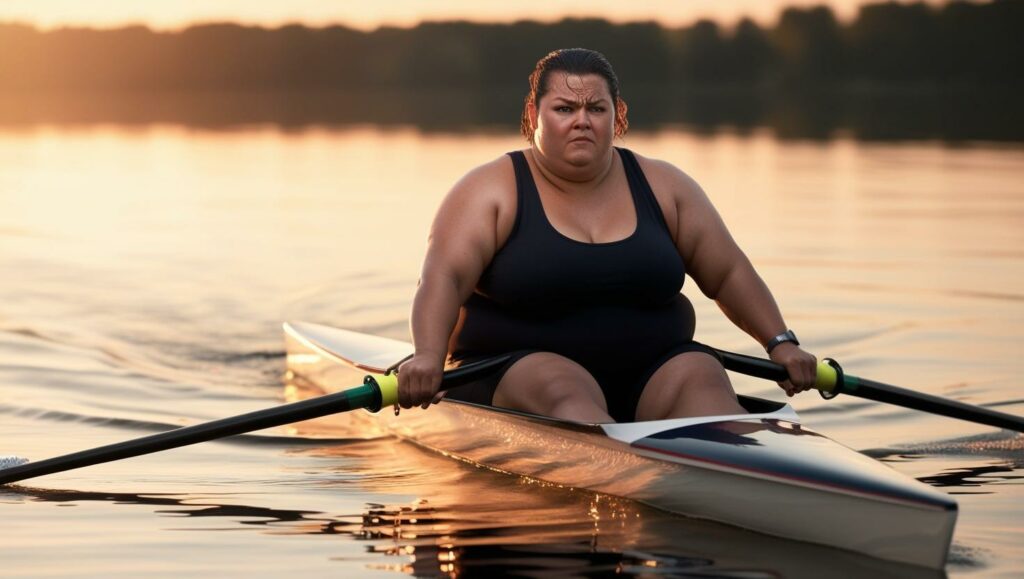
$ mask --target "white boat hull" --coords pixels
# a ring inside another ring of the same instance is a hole
[[[951,498],[882,464],[804,428],[788,406],[762,402],[756,413],[737,421],[720,416],[607,426],[578,424],[447,400],[428,410],[404,410],[399,417],[388,411],[363,416],[385,432],[471,463],[555,484],[582,488],[639,501],[670,512],[717,521],[777,536],[842,548],[887,560],[938,569],[944,566],[956,518],[956,503]],[[310,324],[285,324],[290,377],[329,393],[357,385],[368,371],[377,371],[411,351],[409,344]]]

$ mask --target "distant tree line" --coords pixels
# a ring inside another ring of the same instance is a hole
[[[20,24],[0,24],[0,90],[329,90],[458,88],[483,90],[513,86],[522,88],[535,60],[553,48],[583,46],[606,53],[627,88],[680,87],[691,85],[735,85],[782,86],[795,83],[1018,85],[1024,81],[1024,0],[997,0],[985,3],[956,1],[938,6],[922,3],[884,3],[863,6],[852,22],[842,24],[828,7],[787,8],[771,29],[746,19],[728,30],[706,19],[686,28],[667,28],[651,21],[616,25],[601,19],[568,19],[549,24],[527,21],[505,24],[454,22],[424,23],[412,28],[383,27],[369,32],[338,26],[319,28],[291,25],[273,29],[227,24],[196,25],[177,32],[157,32],[141,26],[107,30],[68,28],[46,31]]]

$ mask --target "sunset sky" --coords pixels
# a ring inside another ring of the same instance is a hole
[[[686,25],[704,16],[729,25],[745,15],[766,24],[773,22],[782,7],[828,4],[843,19],[852,18],[860,5],[878,0],[590,0],[586,2],[558,0],[517,0],[513,2],[501,2],[474,0],[392,0],[376,3],[323,0],[257,1],[250,0],[174,1],[105,0],[89,2],[78,0],[2,0],[0,4],[0,21],[24,22],[47,28],[71,25],[76,26],[109,27],[141,23],[157,29],[176,29],[195,22],[227,21],[274,26],[290,22],[299,22],[314,26],[337,23],[368,29],[384,24],[411,25],[423,20],[465,19],[481,21],[508,21],[520,19],[554,20],[566,16],[597,16],[616,21],[657,20],[667,25]]]

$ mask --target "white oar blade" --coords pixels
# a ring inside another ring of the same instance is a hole
[[[29,461],[28,459],[16,456],[0,456],[0,470],[1,470],[18,466],[28,463]]]

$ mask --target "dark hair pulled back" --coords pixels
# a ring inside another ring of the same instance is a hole
[[[626,116],[627,107],[625,101],[621,98],[618,79],[610,63],[604,55],[596,51],[582,48],[571,48],[552,51],[538,61],[529,78],[530,88],[525,100],[521,121],[521,132],[529,141],[533,141],[534,129],[529,119],[528,107],[532,102],[535,106],[547,92],[550,73],[559,72],[580,76],[592,74],[598,75],[605,79],[615,107],[615,124],[614,133],[617,138],[623,136],[629,128]]]

